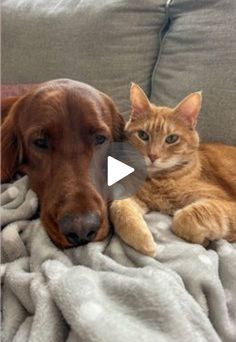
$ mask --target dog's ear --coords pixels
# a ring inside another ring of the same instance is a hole
[[[12,97],[7,99],[2,100],[1,105],[2,124],[1,127],[1,182],[5,182],[10,181],[16,172],[19,161],[20,148],[18,143],[16,134],[15,129],[14,116],[14,112],[12,108],[15,103],[20,97]]]
[[[118,142],[123,141],[124,137],[124,132],[125,122],[124,118],[119,112],[115,107],[115,109],[113,113],[112,123],[113,125],[113,131],[114,141]]]
[[[20,96],[12,96],[14,97],[10,97],[3,99],[1,99],[1,122],[3,122],[6,118],[7,116],[10,112],[10,110],[15,102],[19,100]]]
[[[113,139],[115,142],[119,142],[123,140],[124,136],[124,132],[125,122],[124,118],[119,112],[119,111],[111,97],[104,93],[100,92],[104,100],[105,106],[107,110],[105,111],[109,111],[111,118],[111,129],[113,137]]]
[[[125,121],[123,115],[121,115],[118,109],[112,100],[111,105],[112,123],[112,128],[113,138],[115,142],[120,142],[124,140],[124,135]]]

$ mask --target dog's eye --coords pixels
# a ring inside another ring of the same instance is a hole
[[[175,134],[170,134],[172,135],[167,136],[165,140],[166,143],[168,144],[172,144],[178,141],[179,140],[179,136]]]
[[[108,139],[103,135],[96,135],[95,138],[95,145],[102,144]]]
[[[140,130],[139,129],[138,134],[139,138],[145,141],[148,141],[149,140],[149,136],[148,133],[144,132],[146,131]]]
[[[49,142],[47,138],[37,138],[39,139],[35,139],[33,142],[33,145],[40,149],[48,149],[49,147]]]

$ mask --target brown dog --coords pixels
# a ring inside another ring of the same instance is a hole
[[[124,127],[123,117],[119,114],[112,100],[106,95],[86,84],[70,80],[53,80],[40,85],[24,96],[11,98],[4,101],[2,105],[3,113],[3,119],[1,139],[2,149],[2,161],[1,180],[5,182],[11,180],[17,170],[28,175],[31,187],[36,193],[39,199],[41,220],[49,235],[56,245],[63,248],[82,245],[91,241],[96,241],[104,239],[109,231],[106,201],[101,196],[94,186],[89,173],[89,164],[94,153],[106,141],[119,141]]]

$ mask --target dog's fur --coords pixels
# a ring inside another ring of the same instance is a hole
[[[110,141],[119,141],[121,133],[124,127],[124,121],[111,99],[105,94],[86,84],[70,80],[54,80],[42,84],[38,86],[24,96],[20,97],[13,97],[2,101],[3,119],[1,137],[2,158],[1,177],[2,182],[10,181],[18,171],[28,175],[31,187],[36,193],[40,202],[40,214],[42,222],[49,235],[57,246],[64,248],[71,246],[59,229],[58,220],[66,214],[83,214],[87,212],[98,212],[101,224],[94,241],[101,240],[107,236],[109,229],[108,225],[107,204],[95,188],[89,174],[89,167],[91,159],[95,151],[100,146],[94,144],[95,134],[102,134]],[[46,136],[50,143],[50,149],[39,149],[34,144],[35,139]]]

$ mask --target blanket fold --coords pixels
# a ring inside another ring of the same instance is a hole
[[[92,243],[81,247],[60,251],[50,240],[39,219],[31,219],[37,210],[37,196],[29,189],[28,178],[24,177],[11,184],[2,185],[2,206],[1,211],[4,228],[1,233],[2,251],[1,275],[2,279],[2,341],[59,342],[63,341],[72,342],[116,342],[127,341],[131,342],[212,341],[236,342],[236,244],[231,244],[224,240],[213,243],[209,249],[193,244],[188,243],[173,235],[171,231],[171,218],[159,213],[149,213],[145,218],[152,232],[157,245],[157,257],[153,258],[142,255],[128,246],[115,235],[108,237],[105,241]]]

